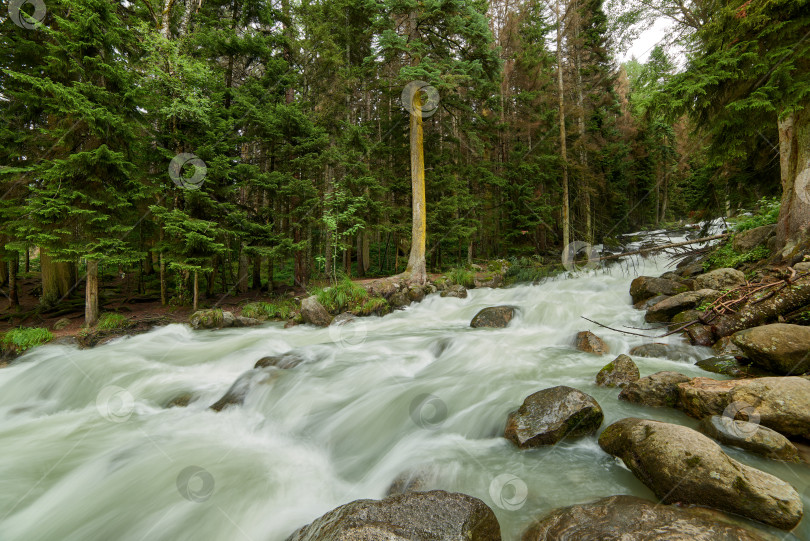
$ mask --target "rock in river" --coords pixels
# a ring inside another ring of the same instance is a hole
[[[785,375],[800,375],[810,371],[810,327],[797,325],[777,323],[752,328],[737,332],[732,337],[732,342],[741,349],[745,357],[750,359],[760,366],[774,373]]]
[[[460,298],[460,299],[467,298],[468,295],[467,290],[463,285],[455,284],[446,288],[440,295],[441,297]]]
[[[507,327],[509,323],[515,315],[515,308],[511,306],[500,306],[484,308],[476,314],[470,323],[471,327],[477,328],[481,327],[502,328]]]
[[[608,426],[599,437],[599,445],[608,453],[622,459],[626,466],[665,503],[680,503],[705,506],[736,514],[790,531],[802,519],[802,499],[791,485],[774,476],[743,464],[726,455],[717,443],[695,430],[679,425],[637,418],[626,418]]]
[[[582,436],[594,433],[603,422],[603,411],[594,398],[576,389],[564,385],[538,391],[526,398],[518,410],[511,412],[508,418],[504,436],[521,448],[528,448],[554,444],[566,437]]]
[[[704,288],[696,291],[689,291],[681,293],[661,301],[649,307],[645,316],[645,321],[650,322],[668,322],[679,313],[699,306],[704,302],[710,301],[716,299],[720,295],[716,290]]]
[[[329,512],[292,534],[286,541],[430,541],[437,540],[497,541],[501,539],[499,523],[492,510],[479,499],[463,494],[437,490],[426,492],[412,492],[391,496],[382,500],[357,500],[341,506]]]
[[[591,332],[589,331],[581,331],[583,332],[578,332],[575,338],[575,347],[581,351],[601,355],[609,353],[609,347],[605,344],[603,340]]]
[[[604,498],[594,502],[557,509],[544,518],[530,526],[523,534],[522,541],[763,541],[763,538],[748,530],[730,523],[723,513],[707,509],[682,508],[656,503],[632,496],[621,495]]]
[[[639,276],[632,281],[630,289],[633,305],[650,298],[660,295],[665,295],[670,296],[685,292],[690,289],[680,282],[671,279],[650,277],[646,276]]]
[[[637,381],[640,377],[639,369],[632,359],[626,355],[619,355],[616,359],[601,369],[596,377],[596,382],[598,386],[613,387],[624,387],[633,381]]]
[[[676,372],[662,371],[629,383],[619,395],[620,399],[647,406],[658,407],[676,407],[679,403],[679,393],[678,384],[690,381],[689,377]]]
[[[715,416],[703,418],[698,428],[702,433],[723,444],[738,447],[773,459],[794,462],[800,462],[799,451],[786,437],[773,430],[755,423],[739,420],[735,420],[728,416]]]
[[[332,317],[315,296],[311,296],[304,299],[301,303],[301,317],[303,318],[304,322],[318,326],[325,327],[329,326],[332,321]]]

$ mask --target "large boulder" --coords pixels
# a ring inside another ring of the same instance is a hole
[[[500,306],[484,308],[475,315],[470,324],[471,327],[478,328],[482,327],[499,328],[506,328],[514,316],[516,311],[514,306]]]
[[[735,234],[732,244],[733,249],[739,252],[746,252],[758,246],[766,245],[769,238],[776,234],[776,225],[772,224],[755,228],[739,233]]]
[[[603,498],[594,502],[556,509],[544,518],[531,525],[522,536],[522,541],[763,541],[763,538],[748,530],[730,523],[725,515],[717,511],[707,509],[683,508],[656,503],[632,496],[621,495]]]
[[[317,326],[326,327],[330,325],[332,321],[332,317],[315,296],[311,296],[302,300],[301,305],[301,316],[305,322]]]
[[[785,375],[800,375],[810,371],[810,327],[790,324],[777,323],[755,327],[737,332],[732,337],[732,342],[741,349],[745,357],[750,359],[760,366],[774,373]]]
[[[190,316],[189,321],[190,325],[195,329],[215,329],[233,326],[235,319],[231,312],[226,312],[220,309],[215,308],[213,309],[205,309],[196,311]]]
[[[626,418],[608,426],[599,437],[599,446],[608,453],[622,459],[626,466],[665,503],[678,503],[711,507],[746,517],[781,529],[790,530],[802,519],[802,501],[796,490],[789,484],[774,476],[743,464],[729,457],[716,442],[692,429],[679,425],[637,418]]]
[[[660,295],[666,295],[670,296],[687,291],[689,288],[680,282],[671,279],[650,277],[646,276],[640,276],[632,281],[630,289],[633,305],[650,298]]]
[[[509,414],[504,436],[521,448],[528,448],[554,444],[566,437],[574,437],[592,434],[601,426],[603,419],[603,411],[594,398],[576,389],[564,385],[538,391],[526,398],[519,409]]]
[[[646,310],[658,303],[671,297],[667,295],[659,295],[634,304],[634,308],[641,310]]]
[[[459,299],[467,298],[468,295],[467,290],[463,285],[455,284],[448,287],[440,293],[440,297],[461,298]]]
[[[741,271],[730,268],[721,268],[696,277],[695,280],[695,289],[710,289],[720,291],[733,288],[746,283],[745,274]]]
[[[619,355],[616,359],[601,369],[596,376],[596,381],[597,385],[607,387],[625,387],[630,383],[638,380],[640,377],[639,369],[632,359],[626,355]]]
[[[758,423],[789,437],[810,437],[810,380],[802,377],[767,377],[738,380],[718,380],[698,377],[678,384],[678,406],[690,416],[701,419],[713,415],[726,415],[744,420],[758,419]]]
[[[714,333],[709,325],[693,324],[686,330],[686,335],[692,345],[707,347],[712,346],[715,342]]]
[[[601,355],[609,353],[609,348],[601,338],[589,331],[581,331],[583,332],[578,332],[575,338],[575,347],[581,351],[594,354]]]
[[[422,541],[442,540],[497,541],[501,539],[499,523],[493,511],[479,499],[463,494],[438,491],[412,492],[391,496],[382,500],[357,500],[341,506],[329,512],[292,534],[287,541]]]
[[[645,316],[645,321],[650,322],[668,322],[676,315],[681,312],[700,306],[703,302],[711,301],[719,297],[720,293],[712,289],[703,288],[698,290],[681,293],[659,302],[649,307]]]
[[[733,343],[730,336],[726,336],[720,338],[712,347],[713,352],[719,356],[730,356],[739,357],[743,356],[742,350]]]
[[[629,383],[619,394],[619,398],[626,401],[652,407],[676,407],[679,403],[679,393],[678,384],[690,381],[689,377],[676,372],[662,371]]]
[[[700,360],[695,365],[708,372],[725,375],[735,378],[744,378],[773,376],[774,374],[765,371],[757,367],[744,364],[739,361],[734,357],[728,356],[717,356]]]
[[[700,432],[723,444],[741,448],[773,459],[794,462],[800,462],[799,450],[784,436],[773,430],[755,423],[733,419],[729,416],[720,416],[714,415],[703,419],[698,427]]]

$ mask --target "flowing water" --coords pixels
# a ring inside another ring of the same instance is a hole
[[[424,302],[383,318],[368,318],[330,330],[301,326],[284,330],[279,323],[256,328],[195,332],[182,325],[172,325],[89,350],[56,345],[37,348],[0,372],[0,534],[2,541],[211,540],[282,541],[294,530],[337,506],[359,498],[382,498],[397,475],[411,471],[422,472],[425,487],[463,492],[480,498],[496,511],[506,540],[515,540],[531,520],[553,508],[617,494],[655,498],[621,463],[601,451],[594,436],[523,452],[501,437],[507,414],[533,392],[555,385],[569,385],[594,396],[604,408],[606,425],[625,416],[640,416],[695,426],[696,422],[676,410],[644,408],[617,400],[618,390],[595,387],[595,373],[615,356],[646,340],[597,327],[580,318],[584,316],[614,326],[646,327],[642,313],[630,307],[629,284],[636,273],[654,274],[666,271],[664,259],[648,259],[630,272],[620,267],[531,286],[472,290],[466,300],[429,296]],[[256,359],[293,350],[307,360],[295,368],[275,371],[247,395],[245,403],[217,413],[208,409]],[[805,507],[810,511],[810,467],[769,461],[729,448],[731,456],[790,481],[804,496]],[[709,349],[685,347],[682,360],[635,358],[643,376],[663,369],[708,376],[692,363],[711,354]],[[520,313],[507,329],[471,329],[468,323],[479,309],[500,304],[517,305]],[[571,346],[575,332],[590,329],[606,340],[612,353],[603,357],[581,353]],[[163,408],[173,397],[188,392],[194,396],[189,407]],[[810,539],[807,518],[793,534],[778,534],[783,539]],[[662,341],[680,343],[674,335]]]

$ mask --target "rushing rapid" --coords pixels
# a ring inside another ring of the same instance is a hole
[[[653,499],[652,493],[615,459],[600,450],[594,436],[523,452],[501,437],[507,415],[535,390],[565,384],[594,396],[605,411],[605,425],[627,416],[640,416],[695,426],[697,422],[674,410],[645,408],[617,400],[618,390],[596,387],[594,378],[598,370],[617,355],[649,340],[596,326],[580,316],[617,328],[646,328],[643,312],[632,309],[628,288],[636,273],[661,274],[667,261],[661,258],[639,261],[640,268],[621,267],[505,289],[473,289],[465,300],[430,296],[421,303],[382,318],[364,318],[343,326],[324,329],[302,326],[286,329],[275,323],[255,328],[194,332],[184,325],[171,325],[88,350],[56,345],[37,348],[0,372],[0,538],[5,541],[190,540],[283,541],[291,532],[335,507],[358,498],[383,498],[396,478],[416,471],[424,487],[463,492],[482,499],[496,512],[506,540],[516,540],[528,523],[551,509],[616,494],[632,494]],[[291,351],[305,360],[293,369],[278,369],[251,389],[242,405],[215,412],[208,409],[258,358]],[[806,509],[810,511],[810,468],[771,461],[729,448],[730,456],[787,480],[803,494]],[[643,376],[663,369],[708,376],[692,363],[711,354],[709,349],[684,346],[682,360],[635,358]],[[500,304],[516,305],[520,312],[507,329],[473,329],[468,324],[479,309]],[[611,354],[601,357],[573,349],[574,334],[591,329],[609,345]],[[810,539],[807,518],[795,532],[784,539]],[[165,407],[173,398],[188,393],[192,397],[188,407]],[[677,336],[657,341],[683,343]]]

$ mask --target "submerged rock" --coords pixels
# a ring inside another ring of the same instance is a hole
[[[183,393],[176,396],[169,401],[165,406],[165,408],[180,407],[186,407],[191,401],[194,396],[190,393]]]
[[[677,407],[679,403],[679,395],[678,384],[690,381],[689,377],[676,372],[662,371],[629,383],[619,394],[619,398],[626,401],[652,407]]]
[[[210,409],[218,412],[228,406],[243,404],[246,397],[249,392],[258,385],[265,384],[269,384],[276,380],[281,374],[280,370],[256,369],[252,369],[242,373],[226,392],[217,402],[210,406]]]
[[[603,498],[594,502],[557,509],[544,518],[530,526],[523,534],[522,541],[763,541],[763,538],[751,531],[730,523],[725,515],[719,512],[707,509],[681,508],[652,502],[632,496],[621,495]]]
[[[723,444],[738,447],[773,459],[794,462],[800,462],[799,450],[784,436],[773,430],[755,423],[739,420],[735,420],[729,417],[716,415],[702,419],[698,428],[700,432]]]
[[[639,369],[632,359],[626,355],[619,355],[616,359],[601,369],[596,377],[596,382],[598,386],[613,387],[624,387],[633,381],[637,381],[640,377]]]
[[[438,491],[412,492],[391,496],[382,500],[357,500],[341,506],[327,513],[310,524],[294,532],[286,541],[424,541],[453,540],[476,541],[499,541],[501,537],[499,524],[493,511],[479,499],[463,494]]]
[[[802,501],[796,490],[790,485],[774,476],[743,464],[726,455],[717,443],[697,431],[679,425],[635,418],[626,418],[611,425],[600,435],[599,444],[606,452],[622,459],[626,466],[665,503],[679,503],[706,506],[733,513],[783,529],[790,530],[802,519]]]
[[[317,326],[326,327],[332,322],[332,317],[315,296],[311,296],[304,299],[301,303],[301,316],[304,322]]]
[[[583,332],[578,332],[575,338],[575,347],[579,350],[587,353],[591,353],[601,355],[609,353],[609,348],[601,338],[589,331],[581,331]]]
[[[468,295],[467,290],[464,286],[456,284],[450,286],[441,292],[440,296],[442,297],[461,298],[459,299],[467,298]]]
[[[732,342],[741,349],[745,357],[750,359],[760,366],[772,372],[784,375],[800,375],[810,371],[810,327],[788,324],[776,323],[743,330],[732,335]]]
[[[471,327],[478,328],[482,327],[499,328],[505,328],[513,318],[516,310],[514,306],[500,306],[484,308],[475,315],[470,324]]]
[[[288,369],[296,367],[305,360],[301,354],[293,352],[288,352],[280,355],[270,356],[266,356],[260,359],[255,363],[254,368],[262,368],[275,367],[281,369]]]
[[[539,391],[527,397],[519,409],[510,413],[508,417],[504,436],[521,448],[528,448],[554,444],[566,437],[574,437],[592,434],[601,426],[603,419],[603,411],[594,398],[576,389],[565,386],[558,386]]]

